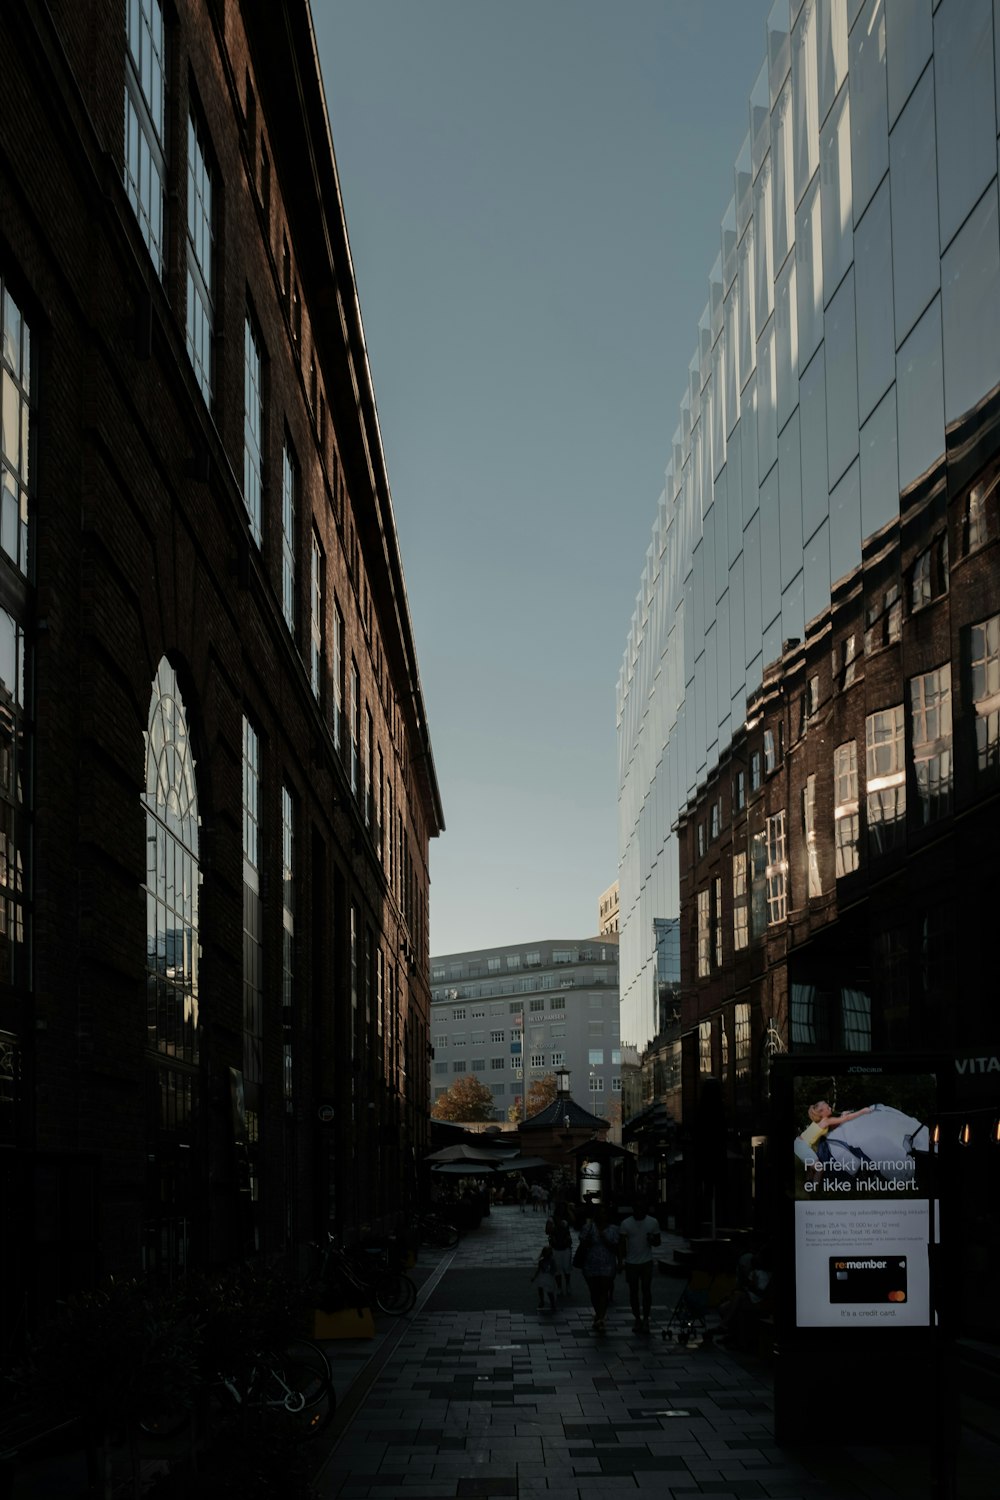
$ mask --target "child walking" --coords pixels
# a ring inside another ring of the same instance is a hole
[[[546,1243],[539,1255],[537,1265],[531,1280],[537,1283],[539,1311],[555,1312],[556,1304],[556,1278],[552,1246]]]

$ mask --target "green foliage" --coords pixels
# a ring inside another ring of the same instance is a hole
[[[453,1122],[473,1121],[477,1122],[494,1120],[495,1116],[493,1095],[487,1086],[470,1074],[455,1080],[447,1091],[436,1100],[431,1111],[433,1118]]]

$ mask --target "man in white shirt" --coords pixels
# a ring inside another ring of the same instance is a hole
[[[619,1258],[624,1264],[631,1306],[635,1319],[634,1332],[648,1332],[652,1297],[652,1277],[654,1266],[652,1250],[662,1242],[659,1222],[648,1213],[648,1206],[644,1199],[636,1197],[632,1213],[620,1225]]]

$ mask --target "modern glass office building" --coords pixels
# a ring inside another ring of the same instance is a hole
[[[722,220],[720,253],[712,269],[618,684],[622,1042],[645,1047],[656,1031],[656,921],[680,914],[676,820],[725,755],[768,668],[828,607],[838,585],[861,567],[863,545],[900,522],[900,499],[958,448],[979,445],[996,416],[989,398],[1000,383],[1000,223],[997,170],[997,81],[1000,35],[991,0],[776,0],[766,24],[764,61],[750,90],[747,134],[736,156],[731,195]]]

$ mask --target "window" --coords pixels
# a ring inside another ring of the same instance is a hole
[[[142,798],[146,823],[146,946],[147,1048],[162,1060],[194,1069],[199,1061],[199,987],[198,982],[199,854],[200,823],[193,761],[185,711],[173,669],[162,659],[153,683],[145,742],[145,790]]]
[[[742,811],[746,805],[746,774],[744,770],[739,770],[733,780],[733,805],[735,811]]]
[[[0,355],[0,387],[2,391],[2,452],[0,456],[0,546],[15,568],[26,577],[28,570],[29,506],[33,473],[29,478],[30,446],[32,348],[29,328],[8,289],[0,285],[2,312]],[[6,688],[13,690],[13,681],[5,674]],[[17,702],[22,702],[22,694],[16,693]]]
[[[288,787],[283,785],[281,791],[282,879],[282,1005],[284,1013],[282,1033],[283,1089],[286,1112],[291,1112],[293,1105],[293,1086],[292,1019],[295,996],[294,983],[295,905],[295,810],[292,794]]]
[[[188,122],[187,235],[187,296],[186,343],[194,371],[206,403],[211,404],[213,380],[214,276],[213,207],[213,180],[207,162],[200,129],[192,113]]]
[[[734,1018],[734,1032],[735,1074],[738,1079],[748,1078],[750,1074],[751,1056],[750,1004],[746,1002],[739,1002],[735,1005]]]
[[[487,971],[491,974],[500,973],[501,969],[501,959],[498,957],[487,957]]]
[[[721,826],[721,800],[717,800],[712,804],[710,818],[710,839],[713,842],[719,838]]]
[[[766,830],[760,830],[752,835],[750,842],[750,924],[751,936],[756,940],[763,936],[768,924],[767,889],[767,881],[766,877],[768,848]]]
[[[864,650],[867,655],[901,640],[902,602],[898,584],[894,583],[878,590],[866,606],[866,628],[864,638]]]
[[[286,625],[294,638],[296,631],[295,610],[296,606],[296,538],[297,492],[298,483],[296,462],[287,438],[282,451],[282,610]]]
[[[856,669],[857,655],[856,638],[855,634],[850,634],[840,643],[839,652],[839,667],[837,668],[840,688],[845,689],[853,684],[856,679]]]
[[[697,977],[708,978],[710,971],[710,893],[707,888],[697,893]]]
[[[505,1030],[495,1030],[490,1032],[490,1039],[492,1043],[503,1043],[506,1038]]]
[[[533,1069],[544,1069],[545,1065],[545,1057],[544,1053],[532,1053],[530,1059],[530,1067]]]
[[[764,767],[765,773],[768,777],[776,770],[782,759],[783,747],[783,739],[781,725],[774,729],[767,729],[764,734]]]
[[[165,30],[160,0],[132,0],[127,6],[127,44],[125,79],[125,140],[124,185],[158,275],[163,276],[164,185],[166,181],[166,163],[163,143],[165,115]]]
[[[360,677],[357,665],[352,658],[350,683],[351,691],[350,713],[351,731],[351,756],[350,771],[351,789],[356,797],[360,793],[360,745],[361,723]]]
[[[971,678],[971,694],[975,715],[975,728],[978,772],[980,776],[1000,770],[1000,615],[996,615],[972,627],[969,633]]]
[[[535,966],[539,966],[541,961],[540,953],[538,950],[525,953],[524,958],[525,965],[529,967]]]
[[[816,819],[816,794],[817,776],[813,774],[807,777],[806,785],[803,791],[803,828],[806,851],[807,873],[807,891],[810,898],[822,895],[822,889],[819,871]]]
[[[591,1074],[589,1080],[589,1087],[591,1092],[603,1092],[605,1085],[603,1076]]]
[[[364,784],[363,807],[365,824],[370,827],[373,820],[374,774],[374,730],[371,712],[366,703],[364,726],[365,730],[364,749]]]
[[[578,961],[578,956],[576,950],[565,950],[553,949],[551,957],[553,964],[563,964],[574,963]]]
[[[462,1007],[457,1007],[452,1010],[451,1017],[452,1021],[464,1020],[466,1016],[466,1010]]]
[[[713,1070],[712,1047],[712,1024],[710,1020],[704,1020],[699,1023],[698,1035],[699,1055],[699,1072],[702,1076],[711,1074]]]
[[[504,1070],[506,1061],[506,1058],[502,1057],[495,1057],[491,1059],[491,1070],[496,1071]]]
[[[545,1002],[544,998],[535,998],[530,1000],[530,1011],[535,1012],[544,1010],[545,1006]]]
[[[244,407],[244,476],[243,493],[251,534],[255,543],[260,547],[262,532],[262,453],[263,431],[263,393],[261,360],[259,340],[248,312],[245,318]]]
[[[449,1039],[446,1033],[441,1033],[434,1036],[433,1041],[434,1048],[446,1048],[449,1043]]]
[[[481,1072],[485,1071],[485,1059],[480,1058],[478,1059],[473,1059],[471,1063],[471,1068],[472,1072]]]
[[[588,1064],[591,1066],[599,1066],[604,1064],[604,1048],[593,1048],[588,1050]]]
[[[611,1053],[611,1062],[613,1066],[621,1066],[621,1048],[612,1048]]]
[[[555,1051],[551,1053],[551,1067],[555,1068],[564,1066],[565,1062],[565,1053],[562,1051]]]
[[[462,1074],[465,1070],[465,1064],[464,1060],[455,1060],[452,1065],[452,1071],[456,1074]]]
[[[733,892],[733,919],[734,947],[737,951],[747,948],[749,941],[749,935],[747,879],[747,853],[737,853],[733,855],[732,870]]]
[[[703,822],[699,822],[696,829],[697,851],[698,858],[704,857],[706,848],[705,825]]]
[[[612,1092],[620,1093],[622,1090],[622,1081],[620,1077],[613,1077],[611,1084],[611,1088]]]
[[[317,533],[313,529],[311,542],[310,603],[310,685],[317,700],[321,700],[323,680],[324,648],[323,628],[325,611],[324,604],[324,583],[325,561],[321,544]]]
[[[506,960],[506,964],[508,971],[514,971],[520,969],[521,963],[520,955],[507,955]]]
[[[952,787],[951,665],[946,665],[910,680],[911,743],[918,805],[922,822],[926,824],[950,812]]]
[[[447,1061],[434,1061],[434,1073],[437,1075],[446,1074],[448,1071],[448,1065]]]
[[[523,1001],[514,1001],[509,1003],[508,1010],[511,1015],[521,1015],[523,1012]],[[496,1012],[497,1013],[502,1013],[502,1007]]]
[[[714,961],[717,968],[721,968],[723,960],[722,913],[722,882],[721,877],[716,877],[713,883],[713,912],[714,934]]]
[[[857,751],[856,742],[852,740],[836,747],[834,753],[834,805],[836,878],[841,879],[859,868],[859,801]]]
[[[554,1011],[565,1010],[566,1001],[564,995],[552,995],[549,1000],[549,1010]]]
[[[751,754],[750,763],[750,786],[751,792],[755,792],[761,787],[762,781],[762,763],[760,751],[755,751]]]
[[[786,826],[784,810],[767,819],[767,865],[766,869],[768,926],[784,921],[787,916],[787,877]]]
[[[916,612],[947,592],[948,586],[948,556],[947,533],[942,533],[917,557],[910,574],[910,594],[911,612]]]
[[[551,1023],[549,1027],[549,1035],[551,1039],[562,1038],[566,1036],[566,1021],[557,1022]]]
[[[966,556],[1000,536],[1000,512],[998,508],[997,486],[1000,481],[1000,471],[972,486],[965,499],[962,516],[961,555]]]
[[[259,736],[245,715],[243,721],[243,997],[244,1075],[247,1082],[260,1083],[263,1077],[263,974],[262,951],[263,911],[260,890],[259,853],[260,804],[260,757]]]
[[[481,1030],[473,1030],[470,1034],[470,1040],[473,1045],[480,1045],[485,1043],[485,1032]]]
[[[344,616],[335,599],[333,611],[333,731],[335,747],[340,751],[342,744],[342,726],[345,689],[344,626]],[[390,836],[389,845],[391,851],[392,841]]]
[[[867,818],[869,850],[874,854],[886,853],[900,842],[904,828],[906,807],[903,705],[898,705],[868,716],[866,720],[866,744]]]

